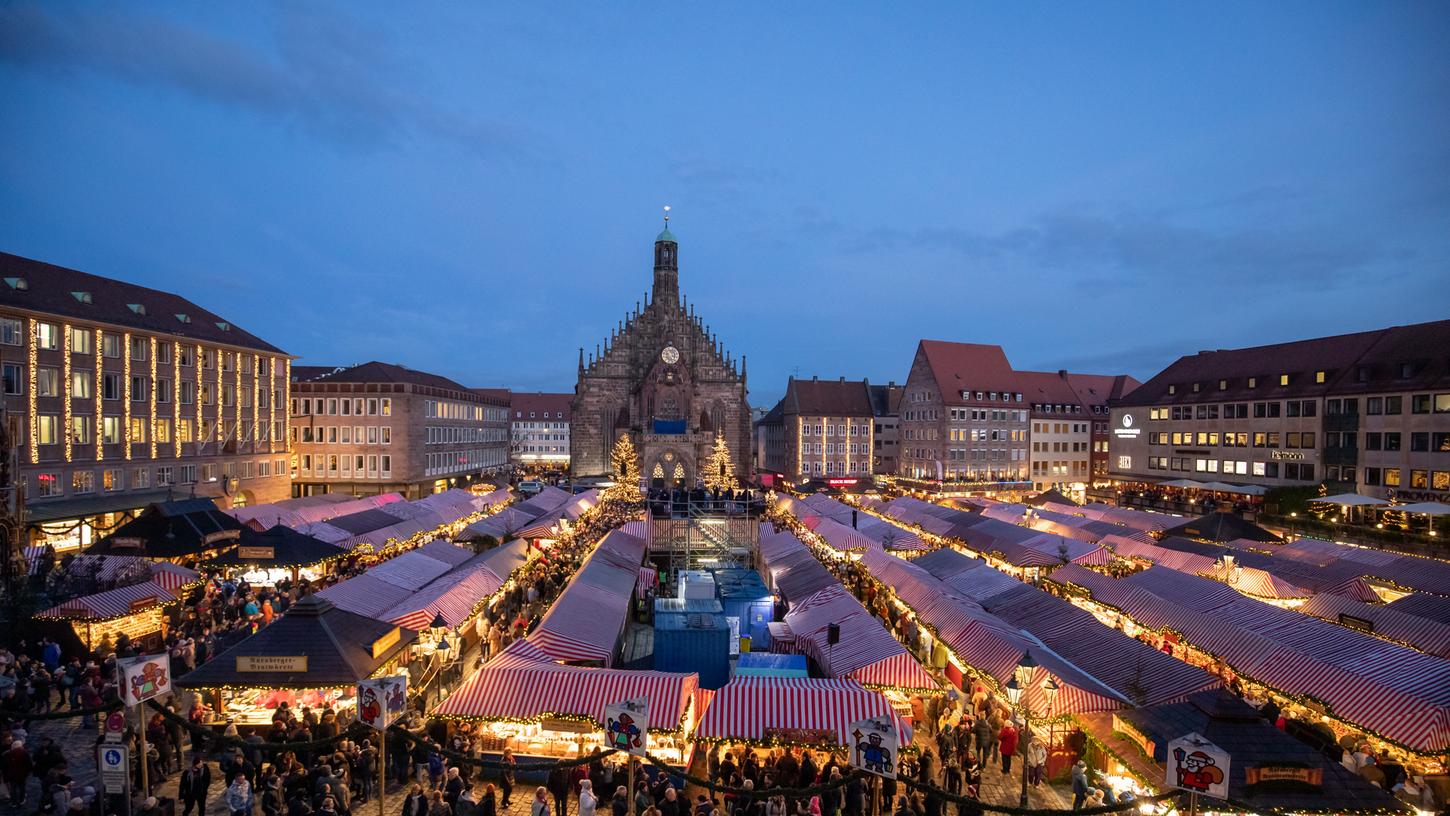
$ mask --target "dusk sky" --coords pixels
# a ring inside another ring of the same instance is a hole
[[[1016,367],[1150,375],[1180,355],[1450,317],[1450,2],[737,4],[3,3],[0,21],[0,250],[180,293],[314,365],[381,360],[449,375],[468,385],[571,391],[579,345],[593,349],[647,288],[661,205],[672,204],[684,291],[735,354],[748,356],[752,404],[769,407],[791,374],[903,381],[920,337],[1002,344]]]

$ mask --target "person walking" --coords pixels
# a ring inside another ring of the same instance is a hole
[[[224,798],[231,816],[251,816],[253,809],[253,795],[252,788],[245,775],[238,772],[233,780],[232,784],[227,788]]]
[[[0,775],[6,784],[12,806],[19,808],[25,805],[27,798],[27,783],[34,767],[33,761],[23,742],[17,739],[12,742],[9,750],[0,756]]]
[[[1029,782],[1034,788],[1039,786],[1042,781],[1047,761],[1048,752],[1043,741],[1034,735],[1028,740],[1027,752],[1025,760],[1028,764],[1029,776]]]
[[[561,766],[557,766],[550,770],[547,779],[548,791],[553,795],[556,816],[567,816],[571,782],[571,770]]]
[[[541,786],[536,788],[535,795],[530,807],[530,816],[551,816],[551,811],[548,799],[548,791],[545,787]]]
[[[504,766],[501,773],[500,785],[502,792],[501,806],[506,809],[510,806],[511,796],[515,783],[515,770],[517,763],[512,750],[506,748],[503,753],[502,762]]]
[[[205,816],[208,794],[212,780],[210,767],[204,762],[202,755],[193,756],[192,765],[183,771],[179,779],[178,796],[183,804],[182,816],[190,816],[194,806],[201,816]]]
[[[1079,759],[1072,767],[1071,777],[1072,791],[1074,796],[1072,808],[1075,811],[1081,810],[1091,790],[1086,775],[1086,763]]]
[[[587,778],[579,782],[579,789],[578,810],[579,816],[595,816],[597,807],[597,798],[593,791],[593,782]]]
[[[1007,721],[1002,726],[998,736],[1002,770],[1004,774],[1010,774],[1013,757],[1018,748],[1019,738],[1019,733],[1013,721]]]

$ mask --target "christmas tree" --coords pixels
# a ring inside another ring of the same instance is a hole
[[[637,454],[629,436],[627,434],[620,437],[613,448],[611,455],[616,484],[610,491],[613,498],[627,502],[636,502],[641,500],[639,463]]]
[[[713,491],[732,491],[738,488],[734,472],[733,463],[726,440],[723,434],[717,433],[713,449],[703,468],[703,476],[706,487]]]

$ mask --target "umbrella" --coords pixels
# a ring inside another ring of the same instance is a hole
[[[1311,499],[1310,503],[1326,503],[1344,506],[1380,506],[1389,505],[1388,501],[1353,493],[1345,493],[1327,497]],[[1447,512],[1450,512],[1450,507],[1447,507]]]
[[[1450,515],[1450,504],[1434,502],[1422,502],[1413,504],[1398,506],[1394,506],[1393,509],[1401,512],[1423,514],[1432,516],[1445,515]]]
[[[1191,488],[1200,488],[1204,486],[1203,483],[1187,479],[1176,479],[1159,483],[1160,486],[1168,487]]]

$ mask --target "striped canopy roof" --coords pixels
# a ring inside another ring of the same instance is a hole
[[[852,745],[849,736],[852,724],[866,719],[889,718],[895,726],[903,744],[910,743],[911,730],[881,693],[866,689],[853,680],[744,677],[734,679],[715,692],[701,719],[696,735],[698,739],[719,741],[748,740],[767,742],[783,731],[795,730],[836,732],[835,746]]]
[[[557,660],[575,662],[599,662],[608,667],[612,663],[627,617],[646,547],[643,539],[615,529],[603,538],[553,604],[529,639],[532,644]]]
[[[601,726],[606,705],[642,696],[648,698],[652,730],[677,731],[686,715],[689,701],[698,688],[698,674],[633,671],[560,665],[528,641],[517,641],[476,672],[462,687],[431,712],[439,717],[534,721],[557,716],[588,717]]]
[[[1317,594],[1299,608],[1300,612],[1334,623],[1343,623],[1345,617],[1371,622],[1374,634],[1409,646],[1425,653],[1450,659],[1450,625],[1431,619],[1414,615],[1391,606],[1365,604],[1340,595]]]
[[[39,613],[38,618],[61,618],[79,621],[100,621],[122,617],[145,608],[178,600],[180,596],[175,590],[168,588],[153,580],[147,580],[139,583],[69,600]]]

